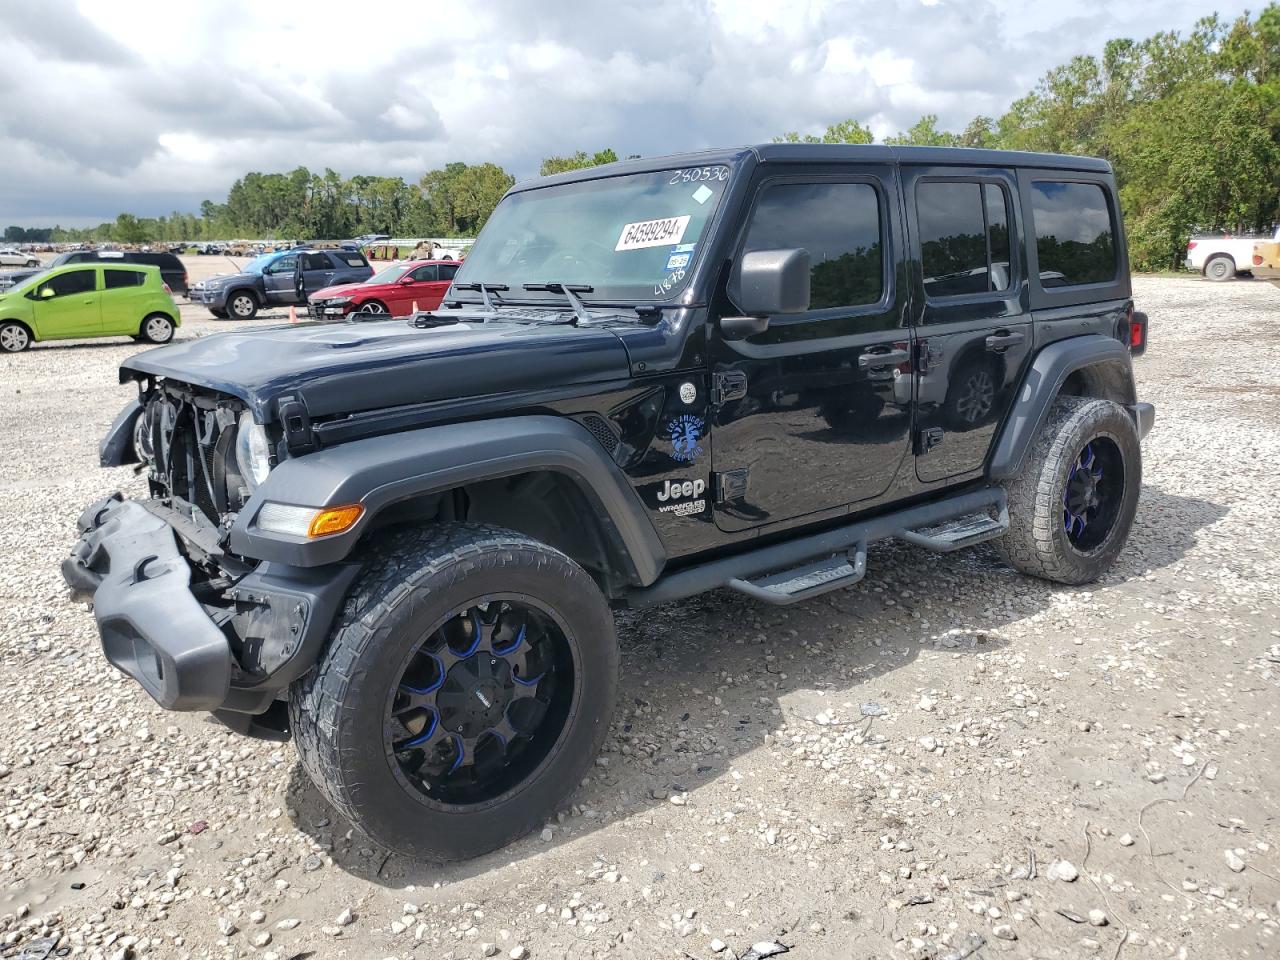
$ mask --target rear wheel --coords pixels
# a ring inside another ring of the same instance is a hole
[[[237,291],[228,298],[226,305],[227,312],[230,317],[237,320],[250,320],[255,317],[259,307],[256,297],[248,291]]]
[[[1136,426],[1126,410],[1115,402],[1094,398],[1060,397],[1054,404],[1019,476],[1006,485],[1011,528],[994,542],[1006,561],[1021,572],[1062,583],[1080,584],[1096,580],[1112,565],[1127,539],[1136,511],[1141,485],[1141,450]]]
[[[164,314],[157,313],[149,316],[142,322],[139,332],[141,339],[149,343],[156,344],[168,343],[174,336],[174,324],[172,318]]]
[[[23,352],[31,345],[31,335],[29,330],[22,324],[15,321],[8,321],[0,324],[0,352],[11,353]]]
[[[606,734],[617,691],[618,652],[611,613],[595,583],[575,562],[547,545],[499,528],[469,524],[445,524],[394,533],[374,546],[362,574],[347,599],[328,646],[316,668],[294,684],[290,692],[291,727],[304,770],[338,810],[375,841],[411,857],[435,859],[470,858],[503,845],[539,826],[576,786],[590,766]]]
[[[1204,276],[1209,279],[1217,282],[1226,281],[1234,278],[1236,273],[1236,265],[1233,259],[1227,255],[1215,255],[1207,260],[1203,268]]]

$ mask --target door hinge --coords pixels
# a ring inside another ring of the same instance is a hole
[[[748,468],[740,468],[732,470],[713,473],[713,487],[715,502],[720,503],[745,498],[748,487]]]
[[[716,405],[745,397],[747,392],[747,378],[745,372],[738,370],[727,370],[716,372],[713,377],[712,400]]]
[[[922,455],[927,453],[942,443],[944,436],[944,432],[941,428],[933,427],[921,430],[917,435],[916,454]]]

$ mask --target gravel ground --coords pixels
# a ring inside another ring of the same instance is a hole
[[[1,951],[37,959],[57,945],[81,957],[437,958],[740,957],[757,941],[778,941],[798,957],[1273,957],[1280,953],[1280,726],[1280,292],[1268,284],[1139,279],[1136,300],[1151,315],[1151,352],[1137,364],[1141,396],[1157,404],[1157,424],[1146,445],[1146,485],[1131,541],[1106,581],[1075,590],[1013,575],[984,547],[949,559],[899,544],[877,547],[863,585],[781,611],[722,592],[621,619],[624,704],[593,774],[545,831],[474,862],[440,867],[407,862],[370,847],[328,809],[302,775],[291,746],[242,740],[200,716],[166,714],[102,660],[90,614],[66,601],[58,570],[81,506],[113,488],[142,489],[131,470],[99,471],[95,443],[130,392],[116,383],[115,365],[138,348],[128,341],[46,345],[0,361],[1,488],[9,504],[0,533],[0,659],[5,695],[0,702],[0,795]],[[220,328],[187,306],[183,337]]]

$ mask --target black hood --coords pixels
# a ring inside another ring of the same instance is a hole
[[[402,318],[385,321],[332,324],[308,323],[225,333],[182,342],[140,353],[121,364],[121,382],[150,375],[167,378],[239,397],[252,407],[257,420],[267,423],[276,416],[275,400],[284,395],[300,396],[312,418],[445,399],[487,395],[629,377],[627,352],[617,335],[600,327],[504,322],[497,320],[462,322],[430,328],[417,328]]]

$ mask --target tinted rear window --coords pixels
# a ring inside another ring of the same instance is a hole
[[[981,293],[1005,289],[1009,283],[1009,236],[1004,192],[998,185],[973,182],[938,182],[926,181],[917,187],[917,208],[925,291],[932,298]]]
[[[1032,208],[1041,284],[1045,288],[1109,282],[1116,280],[1118,268],[1111,212],[1103,187],[1094,183],[1039,180],[1031,183]]]
[[[152,253],[142,252],[129,254],[127,258],[133,262],[160,267],[162,270],[179,271],[183,269],[180,261],[175,255],[166,253]]]
[[[146,274],[140,270],[108,269],[104,269],[105,285],[106,289],[140,286],[145,283]]]
[[[369,265],[367,261],[359,252],[345,251],[333,254],[343,264],[350,267],[365,267]]]

